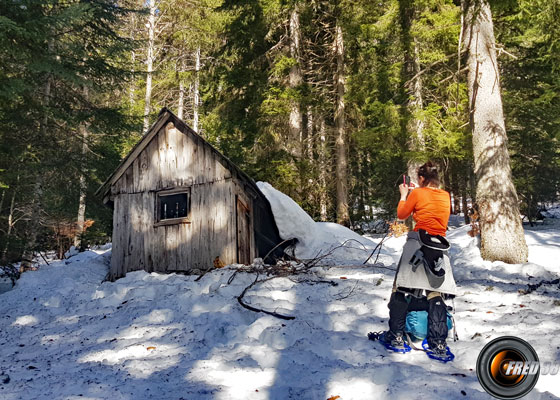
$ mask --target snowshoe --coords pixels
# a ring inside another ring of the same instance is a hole
[[[422,343],[422,347],[428,356],[429,358],[437,360],[446,363],[453,360],[455,357],[454,355],[446,345],[445,341],[438,343],[432,347],[428,343],[427,338],[425,338]]]
[[[411,351],[411,347],[404,341],[402,333],[395,334],[390,331],[383,332],[372,332],[368,333],[368,338],[373,341],[379,341],[386,349],[403,354]]]

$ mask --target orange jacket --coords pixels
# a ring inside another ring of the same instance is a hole
[[[416,225],[414,230],[425,229],[430,235],[440,235],[445,236],[450,213],[450,194],[444,190],[425,187],[415,189],[410,192],[406,201],[400,201],[397,210],[397,215],[399,219],[406,219],[412,212]]]

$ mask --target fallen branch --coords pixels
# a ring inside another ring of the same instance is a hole
[[[356,288],[358,284],[359,281],[357,279],[353,287],[352,288],[346,295],[340,296],[340,294],[339,292],[338,297],[335,297],[335,300],[339,301],[347,298],[351,296]]]
[[[560,279],[556,278],[558,279],[550,280],[543,280],[535,284],[528,284],[528,289],[526,290],[520,290],[518,291],[522,294],[528,294],[533,292],[539,288],[544,284],[549,285],[555,285],[560,283]]]
[[[260,281],[258,280],[259,274],[258,276],[258,272],[255,280],[248,286],[244,289],[240,296],[237,297],[239,304],[243,307],[251,311],[257,312],[261,312],[275,317],[280,319],[287,320],[292,320],[296,318],[293,316],[288,316],[258,308],[254,307],[243,302],[243,298],[248,290],[258,283],[264,282],[276,278],[274,277],[268,278]]]
[[[376,264],[380,253],[383,242],[389,237],[389,233],[390,231],[386,232],[388,233],[385,233],[381,240],[376,246],[370,255],[364,262],[363,264],[367,264],[367,263],[375,253],[377,250],[378,252],[377,256],[374,263],[375,264]]]
[[[39,253],[40,255],[47,265],[50,265],[46,258],[43,256],[42,252],[39,251]]]
[[[294,238],[289,238],[291,239],[287,239],[281,242],[272,248],[262,259],[264,262],[268,256],[275,250],[280,246],[288,242],[293,241],[296,239]]]

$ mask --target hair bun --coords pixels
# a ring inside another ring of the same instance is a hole
[[[419,168],[417,172],[419,177],[423,177],[427,183],[439,184],[439,175],[437,165],[429,161],[428,161]]]

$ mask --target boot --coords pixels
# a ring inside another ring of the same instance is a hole
[[[401,333],[402,337],[404,334],[406,321],[406,317],[408,310],[409,305],[406,299],[404,294],[401,292],[395,292],[391,294],[390,300],[388,305],[389,311],[389,330],[394,333]]]
[[[404,343],[403,333],[401,332],[397,332],[395,333],[391,331],[386,331],[384,334],[384,338],[383,340],[388,343],[393,347],[400,349],[404,349],[405,348]]]
[[[447,345],[445,340],[437,339],[433,340],[428,340],[428,344],[431,350],[435,356],[444,358],[447,354]]]

